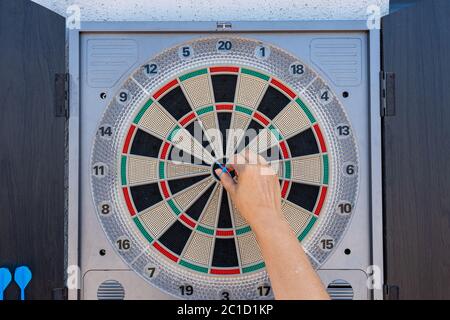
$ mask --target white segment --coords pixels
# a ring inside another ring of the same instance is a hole
[[[170,116],[165,113],[160,105],[154,102],[146,111],[141,119],[139,123],[140,127],[151,133],[164,139],[169,133],[171,129],[175,126],[175,122]]]
[[[201,181],[194,185],[176,194],[173,198],[175,201],[183,211],[193,203],[194,203],[198,196],[202,194],[211,184],[213,180],[212,176],[208,176],[210,177],[205,179],[206,180]]]
[[[296,205],[288,201],[283,201],[282,206],[282,211],[286,219],[293,230],[295,234],[299,234],[303,230],[307,223],[311,214],[311,213]]]
[[[176,178],[177,178],[189,176],[194,176],[199,175],[203,173],[209,173],[210,171],[210,167],[185,163],[179,163],[172,161],[168,161],[166,164],[167,179]]]
[[[127,163],[127,173],[128,183],[131,185],[146,183],[152,183],[158,181],[158,159],[146,157],[132,156],[128,156]]]
[[[279,113],[273,121],[274,124],[281,133],[284,138],[286,138],[294,134],[294,133],[298,133],[306,129],[310,125],[310,121],[306,115],[297,103],[292,102]]]
[[[250,117],[243,114],[239,112],[234,112],[229,133],[227,144],[227,157],[230,157],[234,152],[238,144],[244,135],[245,133],[245,129],[247,128],[250,121]]]
[[[242,265],[246,265],[253,264],[257,262],[261,262],[263,260],[259,246],[257,242],[255,234],[253,232],[249,232],[245,234],[237,237],[239,247],[241,263]]]
[[[266,129],[262,129],[259,133],[256,138],[255,138],[249,143],[248,148],[250,150],[257,154],[258,154],[277,145],[278,141],[276,137],[272,132],[273,131]]]
[[[208,204],[206,206],[202,215],[199,222],[207,226],[215,228],[216,220],[218,214],[219,200],[219,196],[222,189],[222,186],[218,185],[213,192]]]
[[[194,232],[190,242],[185,250],[183,258],[190,260],[195,263],[203,265],[208,265],[211,254],[213,238],[209,237],[198,232]]]
[[[250,76],[245,74],[241,74],[238,89],[237,100],[237,104],[245,106],[254,109],[256,108],[262,94],[267,86],[267,82],[253,76]]]
[[[193,155],[199,159],[201,159],[206,163],[211,165],[214,161],[214,157],[206,150],[203,147],[186,129],[180,128],[175,134],[172,138],[172,143],[178,148]]]
[[[207,74],[199,76],[197,76],[186,80],[182,82],[184,88],[192,105],[195,109],[206,106],[209,106],[213,104],[213,100],[211,94],[209,82],[209,78]]]
[[[221,141],[221,135],[220,131],[217,126],[216,119],[216,114],[212,111],[201,116],[200,119],[204,129],[213,149],[214,149],[217,158],[223,157],[223,149]]]
[[[320,184],[322,180],[322,160],[321,155],[312,155],[303,157],[293,158],[291,162],[291,179],[298,182],[307,183]]]
[[[140,218],[144,223],[145,225],[151,232],[156,238],[170,225],[176,220],[176,216],[174,214],[164,201],[163,201],[148,209],[141,214],[140,213]]]

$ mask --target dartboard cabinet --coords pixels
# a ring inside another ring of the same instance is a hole
[[[69,123],[69,265],[80,266],[80,290],[71,298],[92,299],[118,298],[141,299],[273,299],[273,293],[255,235],[217,179],[214,170],[228,163],[233,155],[247,148],[264,157],[278,174],[281,190],[283,214],[333,298],[368,299],[379,297],[375,277],[382,277],[379,82],[379,30],[369,30],[363,22],[285,23],[127,23],[83,24],[83,29],[70,31],[69,56],[71,105]]]

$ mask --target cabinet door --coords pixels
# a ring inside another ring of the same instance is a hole
[[[385,17],[382,22],[383,46],[383,71],[395,73],[395,116],[384,117],[384,190],[386,283],[399,286],[399,299],[450,299],[450,235],[450,82],[450,0],[427,0],[397,11]]]
[[[8,267],[13,274],[17,266],[28,265],[33,273],[33,278],[26,291],[26,299],[52,299],[52,289],[64,286],[64,187],[65,117],[55,117],[55,74],[65,72],[65,18],[31,1],[19,0],[0,0],[0,9],[0,174],[0,267]],[[6,291],[5,299],[19,299],[19,292],[16,284],[11,284]]]

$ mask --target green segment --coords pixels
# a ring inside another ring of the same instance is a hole
[[[136,124],[138,124],[140,121],[142,117],[149,107],[150,107],[153,102],[153,100],[151,99],[149,99],[142,109],[139,112],[133,122]]]
[[[328,155],[323,155],[323,184],[328,184],[329,180],[329,166]]]
[[[261,73],[248,69],[242,68],[241,71],[242,73],[250,75],[257,77],[266,81],[269,81],[270,77]]]
[[[247,273],[252,272],[256,270],[261,269],[265,267],[265,263],[264,262],[260,262],[262,263],[259,263],[255,265],[247,267],[245,267],[242,269],[243,273]]]
[[[136,217],[137,218],[133,218],[133,220],[138,228],[147,240],[151,243],[152,243],[154,239],[149,234],[141,223],[139,219]]]
[[[291,163],[290,161],[286,161],[285,164],[285,174],[284,174],[286,179],[290,179],[291,177]]]
[[[236,230],[236,234],[239,235],[247,233],[251,231],[251,230],[250,226],[247,226]]]
[[[204,227],[200,225],[197,226],[197,230],[198,230],[202,232],[207,234],[212,235],[214,234],[214,230]]]
[[[208,268],[203,267],[196,265],[195,265],[183,260],[180,260],[179,264],[183,266],[199,272],[206,273],[208,273]]]
[[[127,158],[126,156],[122,156],[121,161],[121,177],[122,185],[126,185],[127,183],[126,169],[127,163]]]
[[[181,128],[177,125],[172,131],[169,135],[168,138],[169,141],[173,141],[172,140],[177,133],[180,129]]]
[[[240,106],[236,106],[236,111],[240,112],[250,115],[254,114],[253,113],[253,111],[251,109]]]
[[[212,106],[208,106],[210,107],[205,107],[198,110],[197,109],[197,114],[199,115],[203,115],[202,114],[214,111],[214,107]]]
[[[184,75],[179,78],[181,80],[179,81],[184,81],[193,77],[208,73],[207,72],[207,69],[201,69],[196,71],[195,71]]]
[[[173,200],[169,199],[171,200],[168,200],[168,203],[171,208],[173,211],[177,216],[181,214],[181,210],[177,207]]]
[[[271,126],[270,124],[269,129],[272,133],[277,139],[279,141],[281,141],[282,138],[281,135],[277,129],[272,125]]]
[[[160,179],[164,179],[165,177],[165,164],[164,162],[160,162],[159,165],[159,173]]]
[[[317,219],[316,217],[312,217],[305,229],[302,232],[299,236],[298,239],[300,241],[302,241],[310,231],[313,226],[315,223]]]
[[[303,102],[303,101],[299,99],[301,98],[297,98],[296,101],[299,106],[300,106],[307,116],[311,122],[311,123],[315,123],[316,121],[316,120],[308,108]]]

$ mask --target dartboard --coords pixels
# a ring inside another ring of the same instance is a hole
[[[145,281],[174,296],[187,299],[265,299],[273,297],[264,261],[252,229],[237,210],[215,174],[215,169],[226,166],[234,154],[249,149],[265,158],[279,177],[282,201],[282,211],[315,268],[319,268],[333,252],[351,219],[357,198],[358,184],[358,155],[352,126],[339,99],[318,73],[293,55],[273,45],[255,40],[231,36],[199,38],[168,49],[152,57],[130,75],[111,100],[102,117],[94,140],[91,161],[91,183],[93,200],[101,225],[118,255]],[[269,227],[265,232],[269,238],[272,231]]]

